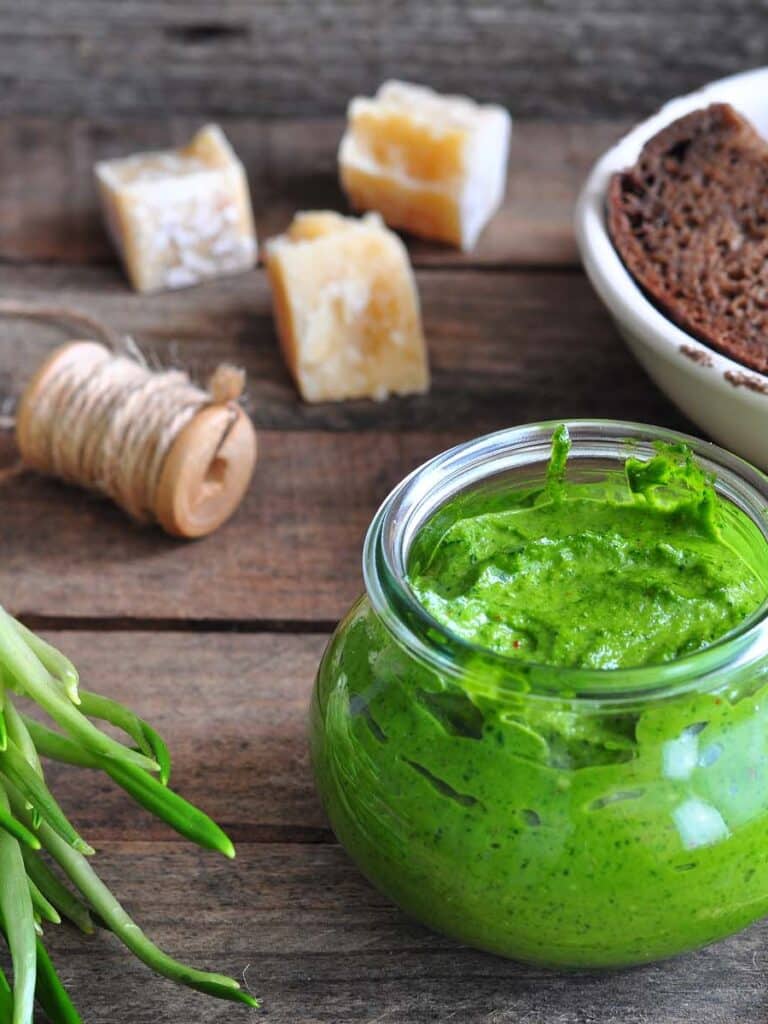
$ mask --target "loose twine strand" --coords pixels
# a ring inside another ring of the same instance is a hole
[[[165,460],[175,439],[198,412],[211,405],[231,405],[232,426],[237,418],[236,402],[244,387],[244,371],[225,364],[218,367],[204,389],[193,384],[186,372],[173,369],[156,372],[146,367],[134,345],[132,354],[117,354],[99,343],[71,345],[53,363],[39,387],[26,397],[23,463],[41,472],[107,495],[137,521],[153,521],[153,509]],[[66,307],[32,305],[0,299],[0,315],[63,320],[84,327],[107,342],[111,350],[127,342],[94,318]]]
[[[115,350],[119,349],[122,339],[121,335],[99,320],[81,311],[65,305],[32,303],[21,300],[0,299],[0,316],[47,320],[80,327],[94,335]]]

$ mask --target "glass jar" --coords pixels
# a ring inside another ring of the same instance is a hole
[[[554,423],[508,429],[454,448],[417,469],[390,494],[370,525],[364,548],[365,593],[339,625],[321,661],[312,706],[311,745],[318,788],[337,837],[366,876],[414,918],[463,942],[517,959],[558,967],[608,967],[648,962],[700,946],[740,929],[768,912],[768,606],[711,646],[671,663],[620,670],[563,669],[522,663],[462,641],[431,618],[405,582],[409,548],[424,523],[458,493],[528,486],[544,481]],[[714,479],[717,491],[749,516],[762,549],[768,537],[768,477],[712,444],[664,430],[625,422],[568,422],[572,443],[567,480],[591,481],[622,465],[628,454],[651,457],[654,441],[685,442]]]

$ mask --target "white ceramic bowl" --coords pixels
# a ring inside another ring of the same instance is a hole
[[[655,115],[638,125],[597,161],[587,180],[576,206],[575,226],[578,245],[587,274],[635,356],[657,384],[687,416],[722,445],[768,471],[768,376],[751,370],[704,345],[666,318],[644,295],[620,260],[608,233],[605,216],[605,195],[611,175],[635,163],[643,144],[667,124],[693,110],[717,101],[729,102],[768,139],[768,67],[721,79],[695,92],[668,102]]]

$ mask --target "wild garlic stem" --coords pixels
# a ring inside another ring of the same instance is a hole
[[[5,713],[7,728],[7,736],[16,746],[36,773],[42,777],[42,766],[33,742],[19,714],[10,698],[6,698]]]
[[[5,974],[0,967],[0,1024],[12,1024],[13,1002],[12,991]]]
[[[34,923],[34,912],[21,853],[17,839],[6,831],[0,830],[0,914],[11,956],[14,974],[12,1024],[32,1024],[34,995],[36,980],[36,937]],[[10,814],[9,800],[5,789],[0,783],[0,810]]]
[[[162,783],[167,785],[170,775],[171,765],[169,753],[165,743],[155,730],[131,711],[117,702],[100,695],[86,691],[81,691],[82,704],[81,709],[83,714],[103,720],[119,728],[132,738],[143,753],[158,763],[160,769],[159,776]]]
[[[37,850],[41,849],[41,844],[35,834],[15,818],[11,813],[0,806],[0,827],[18,840],[25,844],[32,849]]]
[[[47,899],[32,880],[27,876],[27,880],[34,909],[40,918],[55,924],[61,924],[61,918],[57,910]]]
[[[159,767],[153,760],[122,745],[98,729],[64,696],[51,683],[51,677],[36,655],[27,645],[17,630],[15,620],[0,606],[0,649],[2,653],[3,667],[23,693],[31,698],[74,738],[78,739],[86,749],[114,759],[133,763],[150,771],[156,771]]]
[[[13,620],[17,630],[51,676],[60,681],[67,695],[74,705],[80,703],[78,692],[79,678],[76,668],[63,654],[17,620]]]
[[[49,1020],[57,1024],[82,1024],[81,1018],[71,1001],[67,992],[62,984],[42,942],[38,939],[36,943],[37,965],[37,983],[36,996],[39,1003]]]
[[[40,891],[58,911],[85,934],[93,934],[94,926],[91,916],[87,908],[60,880],[38,855],[22,847],[22,855],[28,878],[33,881]]]
[[[0,775],[13,784],[38,813],[66,842],[87,855],[93,854],[93,848],[77,833],[48,789],[43,779],[26,760],[13,742],[9,741],[7,750],[0,753]]]
[[[100,763],[97,756],[85,750],[72,740],[52,730],[33,719],[22,715],[23,722],[39,753],[44,757],[72,765],[86,768],[97,769]]]
[[[0,1024],[32,1024],[33,996],[54,1024],[82,1024],[36,932],[42,934],[41,921],[59,923],[63,914],[84,931],[93,932],[94,920],[113,931],[136,956],[161,975],[211,995],[252,1006],[259,1005],[233,978],[188,967],[163,952],[139,929],[85,859],[94,852],[70,822],[46,785],[41,757],[103,771],[145,808],[195,843],[233,858],[235,850],[228,836],[209,817],[167,787],[171,761],[163,739],[142,719],[114,700],[78,688],[77,672],[69,661],[54,648],[13,619],[0,606],[0,928],[8,944],[13,965],[13,990],[0,970]],[[59,732],[18,711],[15,692],[35,702],[65,734]],[[121,729],[136,745],[138,751],[115,740],[92,724],[91,717]],[[79,895],[74,894],[36,852],[43,846],[51,855]]]
[[[44,846],[83,896],[87,900],[109,928],[137,957],[159,974],[195,989],[229,1000],[257,1006],[258,1002],[242,990],[235,980],[223,975],[196,970],[175,960],[154,945],[135,923],[89,864],[88,860],[66,843],[46,822],[40,825],[40,837]]]

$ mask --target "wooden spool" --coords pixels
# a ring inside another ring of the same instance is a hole
[[[242,501],[251,479],[257,458],[257,437],[250,418],[236,402],[228,399],[217,401],[212,397],[211,402],[200,409],[174,439],[164,461],[155,494],[152,515],[168,534],[188,538],[202,537],[214,531],[232,515]],[[35,448],[30,439],[36,401],[54,372],[67,360],[103,353],[105,347],[93,341],[72,341],[55,350],[36,372],[21,397],[16,418],[16,439],[24,464],[45,473],[49,467],[36,463]]]

